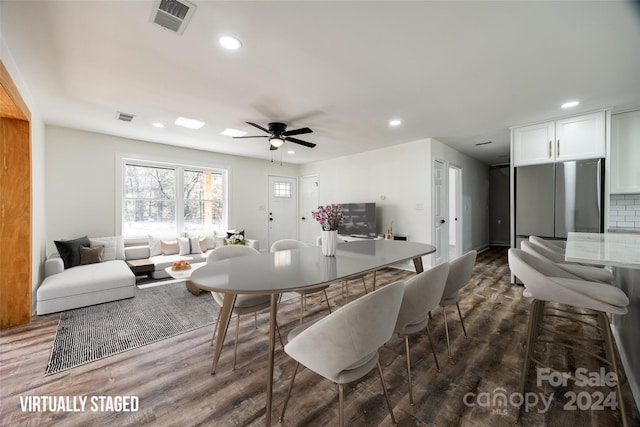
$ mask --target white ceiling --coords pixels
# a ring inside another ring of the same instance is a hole
[[[252,121],[265,126],[271,121],[285,121],[290,129],[309,126],[315,133],[299,137],[318,144],[314,150],[288,143],[283,147],[296,149],[292,156],[283,149],[273,152],[279,161],[305,163],[432,137],[488,164],[508,163],[509,127],[609,107],[619,110],[640,106],[640,11],[628,2],[422,1],[281,1],[193,1],[198,7],[183,36],[150,23],[152,1],[4,1],[0,2],[1,32],[45,123],[157,142],[271,160],[267,138],[233,139],[219,133],[230,127],[258,135],[262,133],[243,122]],[[244,43],[241,51],[223,50],[216,40],[223,34],[235,35]],[[200,131],[179,128],[172,124],[179,115],[207,122]],[[137,115],[131,124],[115,120],[117,111]],[[582,103],[571,111],[561,110],[560,103],[577,98]],[[391,118],[401,118],[402,125],[394,129],[387,125]],[[150,126],[155,120],[166,123],[164,130]],[[492,145],[475,146],[490,140]]]

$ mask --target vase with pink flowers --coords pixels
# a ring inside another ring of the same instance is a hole
[[[344,223],[344,208],[339,204],[330,204],[325,206],[319,206],[318,209],[312,212],[313,218],[320,224],[322,229],[321,242],[323,255],[328,256],[334,256],[337,248],[337,237],[338,227]]]

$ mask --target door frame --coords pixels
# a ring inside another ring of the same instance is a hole
[[[462,203],[462,189],[463,169],[462,167],[452,163],[448,163],[447,168],[448,172],[447,177],[447,183],[448,195],[452,195],[450,190],[452,185],[449,180],[450,174],[453,169],[456,173],[456,182],[452,184],[455,186],[454,199],[455,213],[448,212],[448,217],[450,221],[452,216],[456,218],[455,223],[455,231],[456,237],[454,258],[461,256],[463,252],[462,247],[462,224],[463,220]],[[450,199],[448,205],[449,207],[451,203]],[[448,236],[449,240],[450,242],[450,236]]]

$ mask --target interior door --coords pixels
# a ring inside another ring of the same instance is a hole
[[[296,178],[271,175],[269,175],[268,183],[269,187],[268,228],[269,248],[276,240],[287,239],[298,239],[298,231],[297,213],[298,209],[298,191]]]
[[[448,221],[449,225],[448,230],[449,234],[448,243],[449,241],[448,259],[452,260],[462,255],[462,218],[461,207],[462,191],[461,168],[455,166],[449,165],[448,170],[448,207]]]
[[[319,203],[319,182],[317,174],[310,176],[304,176],[301,181],[300,222],[300,240],[306,243],[315,245],[317,236],[320,234],[320,226],[312,217],[311,212],[317,208]]]
[[[434,230],[433,238],[436,249],[433,258],[434,266],[447,261],[448,241],[448,226],[446,223],[446,204],[447,200],[445,176],[445,164],[435,159],[433,167],[433,208]]]

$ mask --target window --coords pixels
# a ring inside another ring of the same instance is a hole
[[[292,197],[291,190],[291,183],[287,182],[274,182],[274,191],[273,193],[274,197],[279,198],[290,198]]]
[[[196,168],[165,164],[155,164],[125,160],[123,166],[123,188],[121,220],[122,234],[126,236],[137,236],[155,233],[211,229],[226,229],[226,170],[220,170]]]

